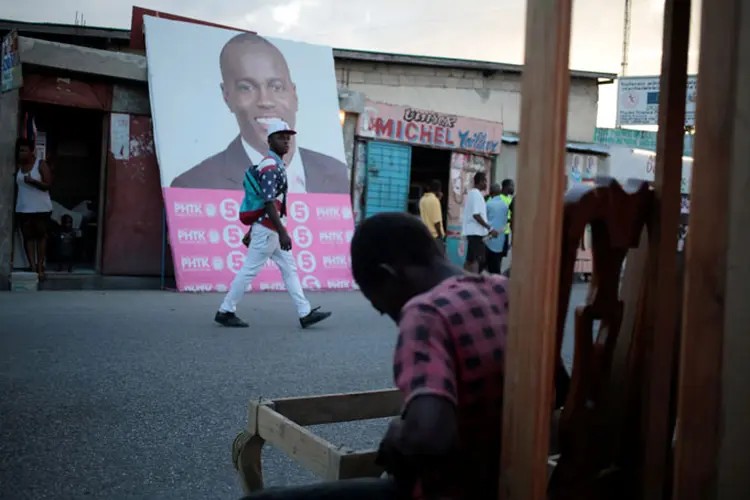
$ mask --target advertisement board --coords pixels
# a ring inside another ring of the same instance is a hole
[[[499,123],[401,106],[368,101],[358,121],[358,136],[370,139],[408,143],[413,145],[463,151],[487,155],[499,155],[501,150],[503,125]]]
[[[18,35],[16,30],[11,30],[8,34],[3,37],[0,53],[1,66],[0,75],[0,91],[7,92],[21,87],[23,83],[22,70],[18,40]]]
[[[257,34],[154,17],[144,16],[150,96],[156,147],[178,290],[226,290],[241,266],[246,250],[241,240],[247,229],[237,220],[243,196],[242,180],[248,167],[258,164],[268,152],[265,129],[269,119],[282,119],[298,132],[285,159],[289,186],[287,227],[293,240],[293,252],[303,286],[309,289],[348,289],[353,287],[349,262],[349,243],[353,230],[349,175],[345,157],[332,50],[328,47],[262,37]],[[251,285],[253,290],[283,290],[280,273],[270,262]]]
[[[659,94],[660,88],[660,77],[622,77],[618,79],[618,101],[617,126],[651,126],[658,125]],[[685,126],[694,126],[695,107],[697,91],[697,77],[689,76],[687,84],[685,118]]]

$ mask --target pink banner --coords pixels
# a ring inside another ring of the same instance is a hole
[[[368,101],[358,123],[358,135],[365,138],[401,142],[431,147],[468,151],[488,155],[496,155],[500,153],[502,141],[502,124],[488,121],[406,107]]]
[[[248,229],[238,219],[242,193],[237,191],[208,189],[163,188],[164,198],[168,213],[169,237],[173,255],[177,286],[180,291],[223,292],[227,290],[232,280],[243,264],[247,251],[241,240]],[[327,194],[289,194],[287,226],[293,241],[293,251],[303,288],[310,290],[348,290],[356,288],[351,275],[349,246],[354,230],[350,196]],[[276,265],[269,261],[247,291],[286,290]]]

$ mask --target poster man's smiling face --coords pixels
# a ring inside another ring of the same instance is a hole
[[[273,46],[261,39],[261,41],[229,41],[222,54],[223,97],[230,110],[236,117],[241,133],[244,140],[263,155],[267,149],[267,136],[266,131],[267,121],[274,118],[284,120],[291,128],[295,127],[298,102],[295,86],[291,80],[287,64],[282,54]]]

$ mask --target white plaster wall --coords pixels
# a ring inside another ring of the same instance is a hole
[[[336,73],[339,86],[362,92],[371,100],[392,104],[408,106],[450,114],[501,122],[507,132],[518,133],[520,121],[521,75],[516,73],[501,73],[485,76],[480,71],[399,65],[382,63],[368,63],[336,60]],[[598,88],[595,80],[573,79],[571,84],[568,113],[568,141],[592,142],[597,118]]]

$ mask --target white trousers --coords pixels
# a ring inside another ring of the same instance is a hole
[[[291,251],[283,251],[280,246],[278,233],[259,224],[253,224],[251,231],[251,240],[244,263],[234,279],[226,296],[219,310],[223,312],[235,312],[237,304],[242,298],[249,285],[263,267],[269,258],[277,265],[282,275],[286,288],[293,300],[300,318],[308,315],[311,311],[311,306],[304,294],[297,272],[296,264]]]

